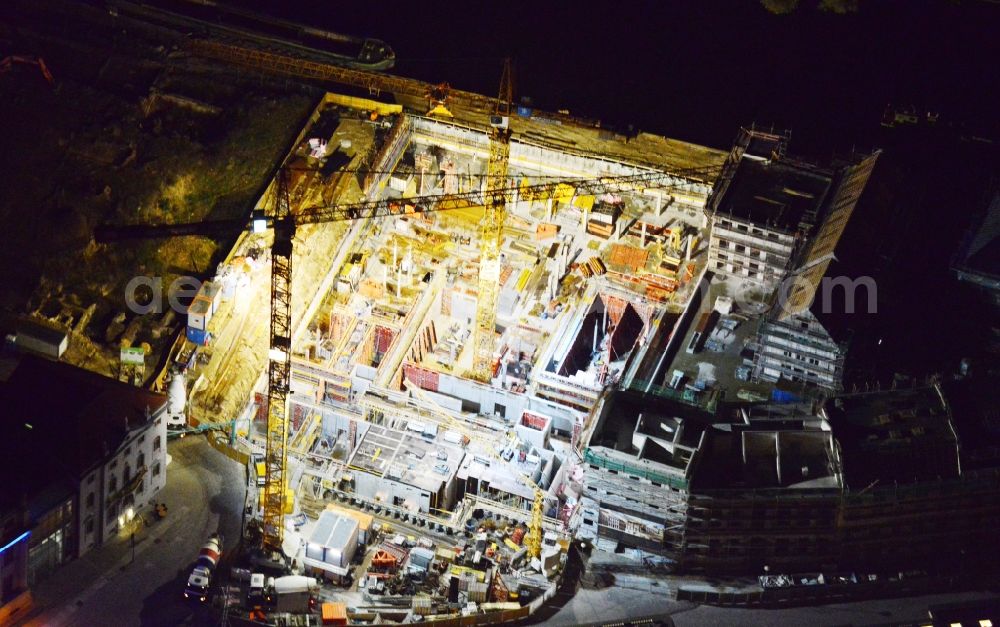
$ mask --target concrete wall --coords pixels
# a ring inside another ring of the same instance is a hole
[[[570,177],[590,178],[596,176],[626,176],[656,171],[649,168],[643,168],[600,157],[575,155],[516,139],[511,142],[510,164],[520,169],[548,174],[564,175]],[[488,158],[488,137],[484,132],[464,126],[413,116],[412,120],[413,142],[439,145],[456,152]],[[710,185],[689,183],[678,177],[674,183],[677,187],[675,195],[687,199],[693,199],[702,206],[710,191]]]
[[[381,502],[393,506],[395,498],[401,498],[417,506],[420,511],[426,513],[430,508],[430,492],[394,480],[381,478],[366,472],[354,471],[356,492],[361,496],[371,499],[381,496]]]

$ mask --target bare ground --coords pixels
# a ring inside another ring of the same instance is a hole
[[[47,318],[74,332],[66,360],[114,375],[120,343],[149,344],[154,353],[165,345],[183,317],[175,314],[136,316],[126,308],[124,285],[137,274],[161,277],[165,288],[179,275],[209,276],[230,243],[199,237],[121,244],[95,244],[90,233],[96,224],[129,222],[150,223],[232,218],[247,214],[269,172],[299,129],[316,96],[278,84],[233,77],[222,68],[205,66],[178,53],[167,37],[126,27],[102,12],[61,2],[44,0],[36,3],[13,3],[0,10],[0,56],[12,53],[43,57],[56,80],[49,86],[36,67],[20,63],[0,78],[0,162],[6,179],[0,199],[4,238],[0,251],[0,303],[7,315],[1,327],[8,333],[17,315],[30,314]]]

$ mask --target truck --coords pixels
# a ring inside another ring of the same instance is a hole
[[[212,576],[222,554],[222,536],[218,533],[212,534],[201,548],[195,565],[189,576],[184,592],[184,596],[189,599],[194,598],[204,602],[207,598]]]
[[[718,314],[714,310],[701,315],[699,322],[694,332],[687,348],[687,352],[692,354],[701,350],[702,345],[713,327]]]
[[[309,613],[314,611],[316,603],[316,595],[319,589],[318,581],[312,577],[296,575],[290,575],[269,580],[269,585],[275,604],[275,611],[279,612],[300,613]]]

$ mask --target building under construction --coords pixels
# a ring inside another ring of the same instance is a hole
[[[725,154],[644,135],[628,145],[619,136],[580,126],[562,126],[529,111],[512,116],[506,173],[500,182],[489,179],[497,132],[475,115],[420,115],[395,104],[329,93],[322,99],[257,208],[267,214],[284,198],[296,230],[291,255],[273,245],[270,233],[244,233],[211,282],[213,298],[197,298],[188,317],[189,332],[174,355],[200,383],[191,396],[198,414],[237,413],[235,438],[252,460],[250,511],[263,518],[263,532],[283,539],[283,552],[321,577],[342,581],[352,569],[342,559],[347,553],[368,559],[354,524],[325,513],[336,501],[415,528],[447,548],[488,522],[508,531],[470,551],[452,577],[489,581],[492,601],[505,602],[520,589],[527,598],[560,570],[567,542],[583,516],[583,470],[580,451],[600,399],[649,360],[677,323],[706,267],[707,222],[702,212]],[[287,282],[288,323],[287,427],[283,463],[275,467],[274,387],[274,280]],[[495,322],[482,328],[482,224],[497,198],[504,202],[495,291]],[[278,468],[287,487],[281,497],[281,534],[268,524],[269,487]],[[380,545],[378,562],[402,568],[413,560],[404,534],[402,541]],[[272,299],[272,349],[264,353],[265,319],[252,313],[266,308],[269,285]],[[488,555],[498,570],[486,567],[479,554]],[[259,378],[270,357],[270,379]],[[279,262],[295,271],[276,275]],[[516,562],[519,575],[506,582]]]

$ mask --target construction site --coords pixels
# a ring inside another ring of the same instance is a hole
[[[627,378],[661,376],[656,350],[673,331],[705,270],[708,238],[703,210],[724,154],[651,136],[627,139],[578,120],[515,106],[510,66],[504,67],[497,99],[425,88],[412,82],[203,41],[191,44],[198,53],[233,63],[304,74],[328,71],[332,80],[365,80],[371,97],[326,92],[246,218],[225,222],[100,227],[97,241],[208,237],[234,225],[242,234],[187,308],[186,323],[155,382],[184,397],[179,432],[223,430],[234,455],[249,468],[246,537],[261,548],[250,568],[307,577],[312,599],[327,599],[354,621],[507,620],[527,616],[555,593],[581,515],[582,451],[597,401]],[[231,580],[219,597],[225,609],[249,605],[251,616],[274,608],[250,602],[255,592]],[[424,97],[404,105],[377,96],[381,88],[409,94],[424,89]]]
[[[426,29],[391,11],[336,16],[298,6],[263,13],[210,0],[14,0],[0,11],[0,113],[11,121],[0,157],[13,182],[0,204],[9,233],[2,251],[0,396],[18,403],[5,413],[10,484],[0,497],[1,624],[188,624],[261,625],[670,623],[707,605],[786,609],[979,586],[977,571],[996,573],[988,524],[1000,513],[995,407],[977,365],[964,359],[954,373],[858,386],[855,330],[827,307],[830,297],[881,305],[874,283],[842,276],[838,247],[882,152],[857,148],[834,154],[807,131],[791,152],[791,130],[734,124],[735,139],[725,151],[636,130],[627,118],[611,125],[557,107],[584,106],[655,115],[635,121],[684,136],[692,122],[678,117],[691,76],[643,76],[641,108],[600,79],[599,64],[624,65],[612,54],[571,69],[553,47],[548,73],[478,43],[468,25]],[[588,27],[572,29],[581,41],[619,32]],[[31,442],[31,464],[17,458],[21,442]],[[533,60],[552,43],[540,34]],[[498,43],[517,39],[498,26]]]
[[[243,552],[226,575],[211,577],[223,540],[210,540],[204,570],[194,572],[186,590],[229,616],[280,624],[402,623],[474,624],[527,618],[556,594],[578,540],[609,551],[683,548],[688,481],[704,436],[681,423],[709,419],[729,387],[706,361],[684,364],[679,352],[739,350],[731,334],[742,321],[761,314],[740,301],[732,317],[736,283],[726,283],[719,248],[718,199],[734,196],[744,169],[782,160],[787,137],[744,130],[730,154],[644,133],[621,135],[595,122],[520,104],[510,62],[497,69],[498,95],[489,97],[362,69],[240,38],[248,34],[215,27],[175,43],[193,61],[273,78],[320,82],[324,90],[286,151],[270,167],[249,207],[224,219],[106,221],[94,230],[98,247],[142,241],[199,250],[232,236],[232,246],[215,250],[180,318],[184,323],[150,374],[144,349],[121,341],[121,377],[168,392],[173,437],[206,431],[214,446],[247,467]],[[669,415],[632,417],[607,399],[617,390],[634,390],[678,402]],[[179,17],[151,6],[120,3],[114,15],[173,28]],[[790,243],[769,276],[779,277],[791,263],[797,234],[767,223]],[[55,341],[60,357],[68,342],[41,329],[35,342]],[[765,233],[751,219],[745,231]],[[849,214],[857,194],[842,202]],[[825,196],[792,191],[793,198]],[[53,81],[41,59],[34,63]]]
[[[595,136],[593,152],[555,148],[540,131],[511,133],[519,124],[544,130],[546,122],[519,115],[500,94],[495,115],[463,122],[438,101],[415,111],[375,100],[326,93],[254,211],[274,229],[246,230],[189,307],[186,331],[174,346],[166,377],[185,380],[191,429],[224,427],[251,470],[248,508],[264,546],[282,552],[299,573],[340,587],[325,596],[352,607],[351,619],[405,620],[500,612],[497,621],[523,616],[555,591],[581,511],[581,447],[597,399],[639,369],[654,336],[671,333],[708,259],[703,210],[720,154],[697,166],[667,167],[656,159],[610,158],[598,148],[624,142]],[[149,235],[148,228],[108,230],[106,239]],[[197,233],[198,225],[171,225],[172,232]],[[294,238],[281,233],[283,218],[294,224]]]

